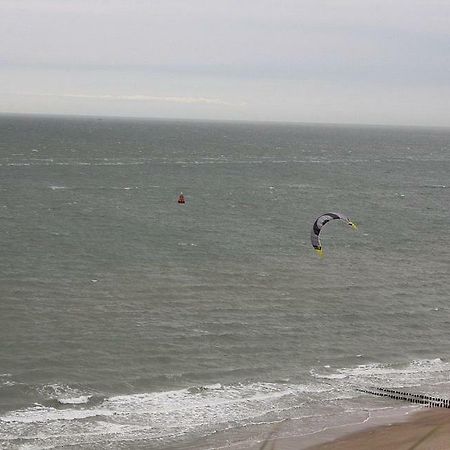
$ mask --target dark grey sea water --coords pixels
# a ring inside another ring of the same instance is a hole
[[[243,446],[262,440],[285,419],[298,418],[295,429],[287,426],[277,433],[302,435],[352,421],[364,421],[371,413],[398,405],[391,400],[370,398],[354,389],[373,385],[449,395],[450,355],[449,265],[450,255],[450,129],[210,123],[0,116],[0,441],[4,448],[213,448],[236,444]],[[356,232],[341,223],[329,223],[323,231],[324,258],[317,257],[308,240],[313,219],[329,210],[345,213],[360,226]],[[181,207],[176,201],[182,190],[188,203]]]

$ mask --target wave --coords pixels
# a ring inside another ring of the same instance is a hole
[[[35,161],[31,162],[20,162],[0,163],[0,167],[6,166],[13,167],[31,167],[54,166],[117,166],[129,166],[142,165],[148,163],[145,161],[114,161],[110,162],[106,161],[102,162],[82,161]]]
[[[64,186],[51,185],[48,187],[52,190],[63,190],[68,189]]]
[[[39,391],[45,400],[26,408],[8,412],[0,417],[0,440],[12,445],[25,442],[41,447],[80,445],[88,447],[105,446],[114,442],[126,442],[139,441],[149,443],[148,448],[161,448],[165,445],[174,446],[184,439],[192,441],[232,430],[258,426],[262,424],[272,424],[291,418],[302,420],[301,432],[317,430],[333,417],[338,417],[347,410],[359,414],[372,408],[388,407],[393,400],[368,397],[356,389],[375,385],[386,387],[415,386],[425,392],[434,393],[439,383],[448,383],[449,363],[438,358],[430,360],[416,360],[403,364],[368,363],[350,367],[334,368],[326,366],[311,371],[312,377],[308,383],[296,384],[284,379],[274,382],[254,382],[231,384],[215,383],[188,387],[176,390],[137,393],[104,397],[92,392],[86,392],[79,388],[56,384],[43,386]],[[433,391],[425,391],[423,386],[433,386]]]
[[[73,397],[59,396],[59,405],[52,406],[37,404],[27,408],[10,412],[0,417],[0,440],[15,443],[17,435],[37,445],[53,443],[60,445],[93,444],[103,442],[138,440],[143,439],[157,442],[168,441],[191,434],[206,435],[233,427],[259,423],[263,421],[270,422],[277,419],[277,411],[285,414],[292,409],[296,409],[308,393],[315,393],[323,391],[325,387],[318,385],[297,385],[285,383],[257,383],[230,385],[216,383],[178,390],[114,396],[96,402],[95,397],[89,394]],[[55,391],[60,394],[67,389],[67,386],[47,386],[47,392]]]
[[[340,380],[348,384],[358,387],[364,387],[376,385],[380,386],[389,387],[434,386],[448,382],[448,375],[450,372],[450,363],[439,358],[431,359],[414,360],[406,364],[392,363],[393,364],[377,363],[362,364],[355,367],[346,368],[342,368],[334,370],[330,368],[325,371],[311,371],[312,375],[317,379]]]
[[[439,184],[432,184],[430,185],[425,185],[421,186],[424,188],[435,189],[445,189],[450,188],[450,186]]]
[[[0,374],[0,388],[3,387],[9,387],[16,386],[18,383],[12,379],[11,380],[12,374],[8,373],[2,373],[4,374]]]
[[[59,403],[64,405],[68,405],[73,404],[71,405],[87,404],[89,401],[93,396],[91,395],[80,395],[82,396],[75,397],[63,398],[59,398],[58,401]]]

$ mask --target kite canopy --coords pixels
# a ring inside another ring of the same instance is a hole
[[[352,222],[344,215],[340,213],[327,213],[318,217],[315,221],[312,228],[311,233],[311,243],[314,248],[319,255],[323,257],[323,252],[322,247],[319,236],[322,228],[325,224],[332,220],[338,219],[343,220],[350,226],[354,229],[357,229],[356,225]]]

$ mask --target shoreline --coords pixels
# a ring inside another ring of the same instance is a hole
[[[424,410],[417,411],[411,415],[409,420],[402,422],[396,422],[391,424],[379,426],[362,431],[356,432],[329,442],[312,446],[307,450],[353,450],[362,449],[373,450],[381,448],[387,450],[408,450],[413,448],[417,450],[423,450],[427,449],[431,450],[448,449],[450,444],[450,410],[441,408],[435,408],[430,410]]]
[[[418,450],[423,449],[444,450],[450,448],[450,409],[436,408],[430,409],[421,407],[407,410],[394,409],[390,414],[372,417],[363,422],[328,428],[310,435],[281,437],[267,440],[251,447],[251,450],[378,450],[408,450],[412,448]]]

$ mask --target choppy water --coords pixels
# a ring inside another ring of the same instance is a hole
[[[306,434],[350,420],[363,421],[370,412],[395,406],[391,400],[367,397],[353,388],[375,385],[401,387],[448,396],[450,323],[448,286],[450,251],[450,130],[367,127],[205,123],[0,116],[0,343],[0,441],[5,448],[48,448],[74,445],[78,448],[147,448],[220,447],[244,440],[243,446],[262,439],[283,419],[300,418],[295,430],[285,427],[280,433]],[[356,233],[338,222],[329,224],[322,234],[326,258],[317,258],[309,243],[310,226],[317,215],[332,210],[343,212],[360,225]],[[175,203],[180,190],[187,198],[185,207]]]

